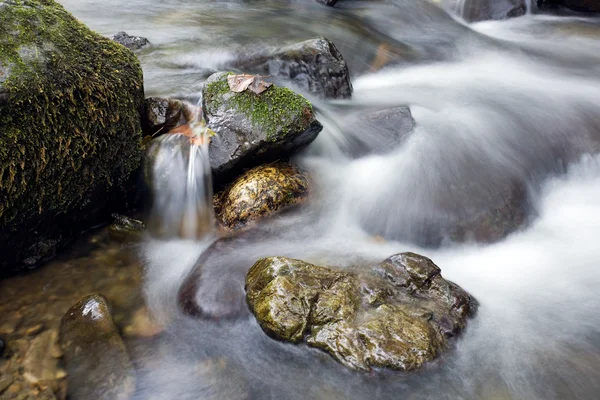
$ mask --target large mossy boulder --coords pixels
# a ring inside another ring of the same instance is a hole
[[[288,89],[274,85],[257,94],[249,90],[233,93],[228,83],[228,76],[233,73],[222,72],[211,75],[206,82],[203,89],[203,108],[204,116],[209,128],[216,133],[211,140],[209,151],[211,167],[217,182],[237,176],[244,168],[251,167],[283,158],[306,146],[314,140],[322,129],[322,125],[316,120],[312,106],[305,98]]]
[[[91,295],[83,298],[69,310],[62,318],[60,330],[60,343],[63,351],[68,374],[68,388],[69,398],[76,399],[124,400],[129,399],[135,391],[136,376],[124,343],[113,320],[106,298],[100,295]]]
[[[286,80],[291,82],[305,91],[320,97],[331,99],[351,98],[352,87],[348,68],[340,52],[331,41],[321,38],[312,39],[275,49],[264,54],[260,52],[251,56],[246,56],[237,61],[236,66],[240,69],[268,75],[273,78]]]
[[[296,343],[302,341],[327,352],[344,365],[359,370],[370,370],[374,368],[386,368],[406,371],[416,369],[441,354],[448,346],[448,340],[464,329],[468,316],[475,310],[475,302],[464,290],[443,278],[438,267],[428,258],[412,253],[400,253],[379,264],[358,272],[349,272],[313,265],[300,260],[278,257],[260,259],[249,271],[246,278],[247,302],[263,330],[273,338]]]
[[[251,222],[268,216],[284,208],[301,203],[307,198],[309,191],[309,179],[304,171],[290,164],[282,162],[278,162],[256,167],[246,172],[235,180],[226,188],[216,195],[214,203],[216,216],[222,226],[227,229],[234,229],[242,227]]]
[[[136,57],[126,48],[89,30],[53,0],[0,0],[0,255],[0,273],[7,273],[25,266],[30,267],[53,255],[58,248],[81,230],[109,216],[111,207],[124,205],[126,192],[122,189],[141,160],[140,135],[140,115],[144,100],[142,71]]]

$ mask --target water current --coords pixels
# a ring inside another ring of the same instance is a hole
[[[283,255],[346,268],[363,260],[379,261],[397,252],[414,251],[432,258],[445,276],[471,293],[480,303],[478,313],[451,351],[418,373],[379,372],[371,374],[350,372],[318,350],[276,342],[265,335],[248,312],[235,321],[206,322],[182,315],[176,303],[178,288],[202,252],[210,246],[212,236],[196,239],[148,239],[139,249],[145,268],[145,297],[152,313],[167,325],[167,333],[153,346],[135,355],[138,372],[137,399],[460,399],[594,399],[600,390],[600,170],[600,20],[578,16],[529,15],[509,20],[468,24],[429,1],[339,1],[339,7],[329,9],[310,0],[219,1],[93,0],[61,0],[61,4],[92,28],[107,36],[121,30],[148,38],[153,45],[138,54],[144,69],[146,95],[172,96],[198,102],[205,77],[225,67],[238,53],[323,36],[333,41],[349,64],[354,90],[352,101],[313,100],[324,129],[315,142],[294,160],[309,171],[317,187],[305,208],[263,225],[253,237],[232,241],[222,251],[208,256],[198,295],[211,310],[240,306],[245,271],[261,256]],[[516,186],[527,200],[529,214],[523,228],[494,244],[455,241],[439,233],[446,225],[471,218],[491,204],[499,203]],[[409,105],[417,126],[408,137],[392,146],[376,131],[353,130],[346,122],[362,112]],[[383,63],[375,60],[383,47],[389,50]],[[172,186],[179,179],[173,165]]]

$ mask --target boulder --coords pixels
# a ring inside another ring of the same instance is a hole
[[[475,310],[475,302],[464,290],[443,278],[438,267],[428,258],[412,253],[400,253],[365,271],[349,272],[313,265],[300,260],[278,257],[269,257],[257,261],[248,272],[246,279],[247,303],[265,333],[277,339],[296,343],[304,341],[309,345],[326,351],[343,364],[353,369],[369,371],[373,368],[386,368],[405,371],[416,369],[441,354],[448,346],[448,339],[459,333],[466,325],[467,318]]]
[[[64,356],[68,374],[68,393],[70,398],[77,399],[91,399],[122,400],[129,399],[135,391],[135,374],[124,343],[120,336],[109,309],[109,305],[104,297],[100,295],[91,295],[82,299],[63,316],[60,329],[60,341]]]
[[[141,162],[140,133],[140,115],[144,101],[142,69],[131,51],[89,30],[57,3],[51,0],[0,0],[0,139],[0,274],[36,265],[55,254],[57,250],[81,230],[105,220],[113,209],[123,208],[127,204],[129,179]]]
[[[136,36],[129,36],[126,32],[122,31],[111,36],[110,39],[122,45],[131,50],[138,50],[150,44],[147,38]]]
[[[258,95],[249,90],[233,93],[228,84],[228,76],[233,73],[220,72],[210,76],[203,89],[203,106],[204,116],[209,128],[215,132],[209,147],[211,169],[217,180],[226,180],[238,175],[243,169],[286,157],[311,143],[322,129],[322,125],[316,120],[312,106],[305,98],[288,89],[272,85]]]
[[[215,215],[223,227],[227,229],[233,229],[244,226],[250,222],[263,218],[283,208],[303,202],[307,198],[309,190],[309,181],[307,175],[300,169],[290,164],[281,162],[263,165],[247,171],[214,197]]]
[[[474,22],[486,20],[501,20],[524,15],[527,11],[527,4],[526,0],[465,0],[462,4],[461,16],[468,22]]]
[[[348,68],[341,54],[332,42],[324,38],[317,38],[275,49],[264,53],[260,53],[250,56],[243,56],[235,64],[239,69],[267,75],[274,78],[289,81],[303,90],[317,96],[329,99],[351,98],[352,90]]]

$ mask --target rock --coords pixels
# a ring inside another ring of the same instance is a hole
[[[370,112],[344,119],[343,129],[344,135],[343,140],[340,145],[344,152],[354,157],[360,157],[369,154],[382,154],[393,150],[403,143],[414,129],[416,124],[413,118],[409,107],[405,106],[400,106],[393,108]],[[364,132],[368,132],[367,136]]]
[[[600,13],[600,3],[596,0],[541,0],[539,2],[545,5],[558,5],[566,7],[579,12],[585,12]]]
[[[37,383],[41,381],[55,381],[58,371],[58,358],[62,355],[58,344],[58,332],[55,330],[47,330],[32,340],[29,348],[25,356],[23,363],[24,372],[31,383]]]
[[[239,60],[235,65],[242,70],[268,75],[272,77],[291,81],[303,90],[320,97],[331,99],[351,98],[352,90],[348,68],[341,54],[332,42],[321,37],[279,48],[263,54],[259,54]]]
[[[138,50],[150,44],[149,40],[147,38],[136,36],[129,36],[126,32],[122,31],[111,36],[110,39],[122,45],[131,50]]]
[[[126,337],[143,337],[145,338],[157,336],[164,331],[165,327],[153,319],[150,315],[146,307],[142,307],[136,311],[131,319],[131,323],[125,327],[123,332]]]
[[[269,257],[257,261],[246,276],[247,303],[263,330],[273,338],[297,343],[303,340],[309,345],[326,351],[343,364],[353,369],[368,370],[375,368],[386,368],[405,371],[416,369],[436,357],[447,348],[448,339],[456,335],[465,327],[467,318],[475,310],[475,302],[458,286],[442,278],[439,268],[428,258],[412,253],[400,253],[371,268],[360,272],[346,272],[314,265],[298,260],[281,257]]]
[[[28,336],[32,336],[36,335],[42,331],[43,327],[43,325],[41,324],[37,324],[35,325],[30,327],[25,330],[24,334]]]
[[[462,17],[469,22],[473,22],[487,20],[501,20],[524,15],[527,11],[527,4],[526,0],[466,0],[463,2]]]
[[[128,180],[140,163],[140,114],[144,100],[142,70],[134,54],[116,43],[89,30],[53,0],[29,0],[25,2],[13,0],[0,0],[0,127],[0,253],[0,274],[36,265],[55,254],[57,250],[84,229],[106,220],[111,208],[120,209],[127,205]]]
[[[120,400],[129,399],[135,391],[135,375],[125,346],[111,315],[106,299],[100,295],[91,295],[82,299],[65,314],[61,322],[60,335],[60,341],[64,354],[69,381],[68,386],[69,397],[76,399],[110,399]]]
[[[6,348],[6,343],[4,339],[0,337],[0,357],[2,357]]]
[[[112,237],[116,238],[125,239],[139,239],[144,233],[146,228],[143,222],[133,218],[118,214],[113,214],[114,222],[109,226],[109,230]]]
[[[166,133],[175,127],[192,121],[196,118],[201,117],[199,108],[187,102],[176,99],[166,98],[150,97],[145,100],[143,117],[142,122],[144,134],[153,136],[159,133]]]
[[[312,105],[301,96],[288,89],[273,85],[260,94],[255,94],[247,90],[236,94],[230,90],[227,80],[228,73],[212,74],[206,82],[203,91],[203,109],[205,118],[209,128],[216,133],[210,143],[210,162],[213,174],[217,179],[226,180],[236,175],[243,169],[285,157],[311,143],[322,129],[322,125],[315,119]]]
[[[227,229],[233,229],[244,226],[248,223],[265,217],[283,208],[300,203],[306,200],[309,192],[309,183],[307,175],[300,169],[287,163],[279,162],[273,164],[269,164],[256,167],[244,173],[225,189],[216,195],[214,200],[215,214],[220,223]]]
[[[339,0],[316,0],[320,3],[330,6],[334,6],[337,2]]]

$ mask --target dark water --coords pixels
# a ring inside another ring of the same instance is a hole
[[[600,391],[600,245],[600,158],[596,155],[600,136],[600,21],[578,17],[526,16],[512,20],[467,25],[429,1],[347,1],[343,7],[330,9],[310,1],[153,1],[62,1],[64,6],[91,27],[107,36],[120,30],[147,37],[153,45],[138,54],[145,72],[146,94],[197,99],[206,76],[222,68],[240,52],[323,36],[335,42],[349,64],[355,89],[352,101],[325,102],[314,99],[325,131],[296,161],[309,169],[318,189],[305,210],[264,226],[261,236],[237,242],[207,258],[199,296],[213,309],[240,305],[245,272],[260,256],[283,255],[343,267],[405,251],[415,251],[434,259],[444,275],[474,295],[480,303],[479,311],[453,349],[418,373],[379,372],[366,374],[349,371],[318,350],[276,342],[265,336],[247,310],[235,321],[202,321],[183,316],[176,305],[176,291],[210,241],[146,240],[133,249],[143,264],[143,298],[129,309],[146,304],[152,316],[165,326],[164,333],[131,345],[138,376],[136,399],[559,399],[595,399]],[[526,189],[532,209],[530,224],[496,244],[446,243],[440,249],[420,248],[414,239],[425,226],[434,226],[466,217],[494,201],[516,180]],[[409,104],[417,126],[406,142],[386,152],[371,152],[383,139],[374,132],[355,132],[345,126],[345,120],[367,109],[381,109]],[[348,155],[352,134],[368,139],[360,157]]]

